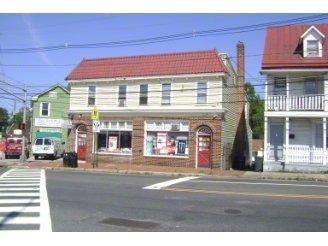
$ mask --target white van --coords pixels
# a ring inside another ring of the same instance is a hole
[[[65,142],[61,142],[60,138],[49,137],[46,137],[42,138],[36,138],[32,147],[33,154],[36,160],[37,160],[39,156],[48,157],[52,157],[50,158],[55,159],[59,156],[62,156],[65,151],[65,147],[64,146]]]

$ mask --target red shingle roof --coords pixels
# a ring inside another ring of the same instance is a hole
[[[300,42],[300,37],[313,25],[292,25],[294,26],[274,27],[268,27],[267,29],[264,49],[262,61],[262,69],[292,68],[328,68],[328,44],[327,40],[323,43],[322,52],[322,57],[303,57],[303,53],[301,52],[296,53],[297,48],[302,50],[302,46],[299,46]],[[328,24],[316,24],[315,27],[321,32],[325,35],[326,40],[328,37]]]
[[[108,78],[129,77],[140,77],[153,76],[174,75],[191,74],[212,73],[218,73],[223,72],[228,73],[227,69],[220,57],[216,49],[207,51],[187,52],[148,55],[135,56],[92,59],[83,59],[79,65],[64,79],[67,80],[92,79]]]

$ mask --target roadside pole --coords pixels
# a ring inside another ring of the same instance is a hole
[[[94,107],[91,114],[91,118],[93,121],[93,138],[94,142],[93,147],[94,145],[93,152],[93,168],[98,167],[98,134],[96,134],[100,132],[100,130],[99,113],[97,109],[97,107]]]

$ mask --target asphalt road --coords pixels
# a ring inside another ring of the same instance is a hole
[[[0,230],[6,228],[13,230],[35,230],[61,232],[111,232],[150,231],[199,232],[203,231],[214,232],[291,232],[328,231],[328,184],[319,182],[281,181],[271,181],[221,178],[208,178],[144,175],[110,174],[79,171],[27,170],[18,170],[3,174],[6,169],[2,168],[0,172],[0,189],[6,191],[6,195],[0,194]],[[28,200],[30,205],[22,204],[18,207],[17,201],[23,202],[34,192],[34,201]],[[12,218],[12,225],[5,224],[10,214]],[[9,211],[13,207],[20,212]],[[19,225],[20,221],[26,225]],[[12,202],[6,205],[6,201]],[[29,224],[32,218],[33,224]]]
[[[47,186],[52,222],[52,231],[196,231],[235,232],[262,231],[295,232],[308,231],[328,231],[328,184],[316,182],[297,182],[267,181],[213,178],[199,178],[174,184],[174,183],[154,185],[159,183],[178,179],[174,177],[166,176],[129,175],[105,174],[80,172],[46,171]]]

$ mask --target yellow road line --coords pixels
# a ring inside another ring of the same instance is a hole
[[[328,196],[320,195],[312,195],[292,194],[286,194],[266,193],[259,193],[239,192],[220,191],[202,190],[188,189],[168,188],[162,188],[161,190],[171,191],[184,192],[198,193],[213,194],[218,194],[237,195],[256,196],[278,197],[296,198],[300,198],[319,199],[328,199]]]

